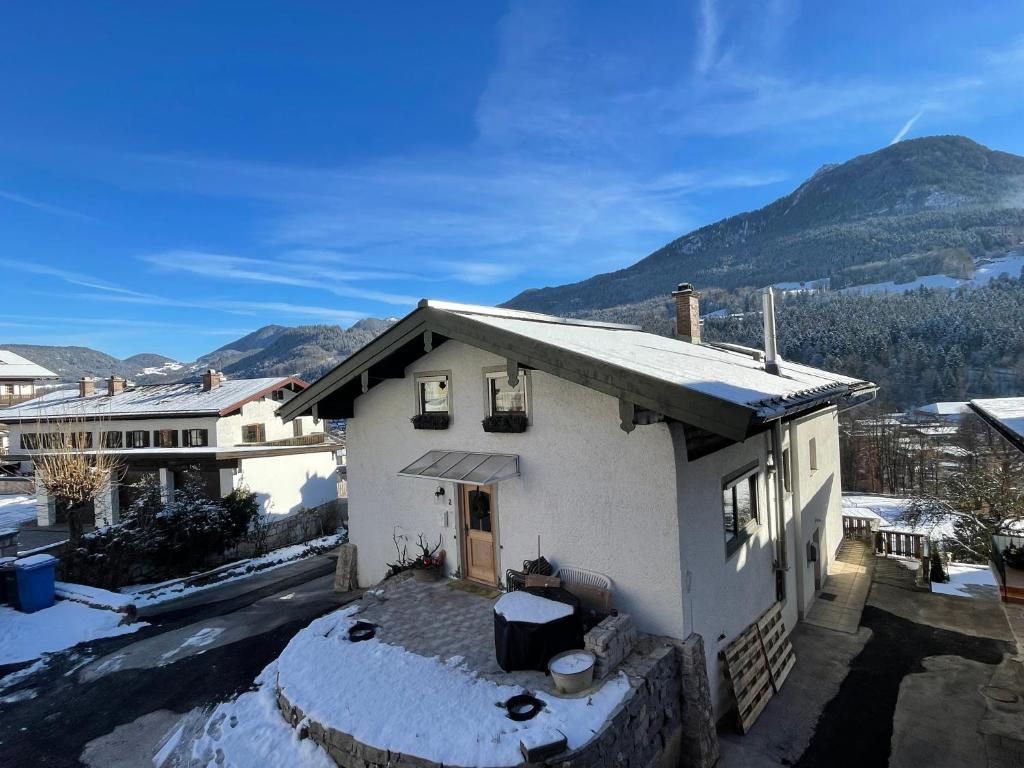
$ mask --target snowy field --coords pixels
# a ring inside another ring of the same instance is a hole
[[[537,694],[547,703],[543,711],[530,721],[514,722],[495,704],[524,691],[517,686],[501,685],[475,676],[457,656],[447,661],[421,656],[374,639],[353,644],[346,635],[359,606],[351,606],[318,619],[294,637],[279,658],[257,678],[258,688],[216,708],[192,752],[201,765],[229,768],[265,764],[313,768],[333,765],[327,755],[308,740],[300,742],[281,716],[274,701],[274,680],[288,698],[313,720],[353,735],[358,741],[385,750],[414,755],[443,764],[486,766],[521,764],[520,740],[556,729],[565,734],[570,750],[587,744],[631,689],[625,676],[612,677],[588,696],[567,699],[543,692]]]
[[[35,497],[30,495],[17,494],[0,496],[0,528],[15,528],[26,522],[36,519]]]
[[[144,621],[121,626],[123,615],[112,611],[93,608],[71,601],[58,601],[54,606],[31,614],[25,614],[8,607],[0,607],[0,664],[10,664],[34,660],[45,654],[61,651],[80,643],[98,639],[132,633],[147,625]]]
[[[1005,256],[977,264],[973,279],[967,280],[954,278],[944,275],[933,275],[923,276],[906,283],[883,282],[849,287],[841,290],[842,293],[900,293],[922,287],[933,288],[954,288],[971,285],[980,286],[1002,275],[1015,278],[1019,277],[1024,266],[1024,252],[1014,251]]]

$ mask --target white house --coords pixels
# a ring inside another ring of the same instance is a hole
[[[395,556],[394,532],[444,543],[449,574],[501,586],[504,572],[542,554],[554,563],[599,571],[612,579],[615,606],[631,614],[642,631],[681,638],[697,631],[708,646],[709,675],[720,712],[725,702],[716,653],[780,598],[790,629],[811,604],[842,540],[837,412],[874,396],[874,384],[784,362],[747,348],[701,343],[697,293],[685,284],[675,291],[678,339],[665,338],[628,326],[559,318],[527,312],[428,301],[283,406],[283,417],[347,418],[350,541],[356,544],[359,582],[366,587],[382,579]]]
[[[104,451],[118,456],[122,488],[144,473],[155,473],[169,495],[185,470],[199,467],[212,494],[224,496],[243,484],[258,495],[263,513],[286,514],[301,508],[312,508],[337,498],[336,444],[327,438],[322,423],[307,417],[285,423],[276,411],[308,385],[296,378],[225,379],[218,371],[208,370],[200,382],[129,386],[121,377],[111,376],[99,392],[93,379],[83,377],[76,390],[57,390],[4,411],[3,420],[9,425],[11,454],[20,452],[29,460],[37,453],[70,444],[83,451]],[[120,495],[116,487],[97,501],[97,517],[107,521],[116,518]],[[39,525],[54,523],[52,500],[40,498]]]
[[[4,408],[24,402],[36,396],[36,382],[46,380],[59,380],[59,376],[51,371],[31,361],[8,350],[0,349],[0,408]]]

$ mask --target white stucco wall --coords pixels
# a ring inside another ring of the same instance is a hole
[[[180,447],[182,442],[180,430],[189,429],[207,429],[210,445],[214,445],[218,421],[216,417],[194,417],[188,418],[133,419],[105,419],[83,423],[70,423],[63,425],[65,431],[91,431],[93,435],[93,446],[100,446],[100,433],[110,431],[132,431],[141,430],[150,432],[150,447],[154,447],[152,432],[156,430],[173,429],[179,431],[178,440]],[[10,424],[11,444],[14,449],[20,450],[22,433],[40,433],[60,431],[61,425],[52,422],[38,423]]]
[[[799,540],[791,562],[803,581],[801,610],[806,612],[814,598],[814,564],[807,559],[807,543],[812,540],[815,529],[820,531],[819,555],[823,575],[828,573],[842,539],[841,483],[838,423],[838,415],[835,407],[792,422],[790,428],[791,454],[793,463],[793,495],[795,508],[800,511],[798,523]],[[816,440],[817,471],[810,468],[810,440]]]
[[[677,487],[679,491],[679,532],[681,543],[684,592],[684,625],[686,633],[698,632],[704,639],[713,700],[718,717],[728,709],[728,693],[719,664],[719,653],[776,601],[772,531],[776,529],[774,516],[775,505],[769,497],[772,483],[766,481],[767,438],[760,434],[740,444],[733,445],[692,462],[687,461],[683,427],[674,424],[672,430],[677,449]],[[760,523],[737,551],[727,554],[724,532],[722,492],[722,479],[754,462],[759,462],[759,492]]]
[[[337,498],[338,492],[334,451],[319,451],[317,452],[279,456],[240,459],[239,474],[235,478],[235,487],[245,486],[257,494],[263,514],[287,514],[302,508],[312,508]]]
[[[282,405],[282,401],[274,401],[269,396],[264,399],[246,403],[240,412],[219,418],[217,425],[217,445],[235,445],[242,444],[242,429],[244,425],[260,423],[265,424],[265,436],[267,441],[290,438],[294,435],[292,422],[285,422],[276,415],[276,410]],[[312,417],[298,417],[303,427],[303,435],[324,431],[324,422],[314,425]]]
[[[500,483],[496,494],[499,573],[537,556],[538,535],[542,554],[557,565],[571,565],[603,572],[614,580],[616,606],[632,614],[641,630],[682,637],[682,622],[674,460],[668,428],[662,424],[638,427],[628,435],[619,428],[617,400],[542,372],[530,372],[531,427],[523,434],[494,434],[483,432],[480,421],[486,413],[482,369],[505,364],[503,359],[456,342],[447,342],[406,369],[406,378],[384,381],[356,400],[355,417],[347,422],[350,538],[357,545],[361,586],[378,582],[397,555],[391,538],[396,525],[414,541],[419,532],[435,543],[441,534],[451,569],[459,564],[457,489],[448,485],[445,507],[434,505],[435,482],[397,477],[396,473],[432,448],[519,454],[521,478]],[[414,430],[409,420],[414,413],[414,371],[452,370],[452,424],[446,431]],[[448,509],[447,525],[442,525],[441,512]]]

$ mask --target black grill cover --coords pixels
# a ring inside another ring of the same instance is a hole
[[[518,670],[534,670],[547,672],[547,663],[555,655],[561,652],[584,647],[581,611],[579,599],[566,590],[558,587],[532,587],[523,590],[535,595],[571,605],[574,610],[570,615],[545,624],[538,624],[510,621],[495,612],[494,617],[494,630],[496,658],[500,667],[507,672]]]

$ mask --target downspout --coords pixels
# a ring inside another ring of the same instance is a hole
[[[785,572],[789,570],[788,556],[786,544],[785,505],[785,492],[782,474],[785,470],[782,461],[782,421],[778,419],[773,422],[771,432],[773,460],[775,467],[775,485],[778,529],[776,570]]]

